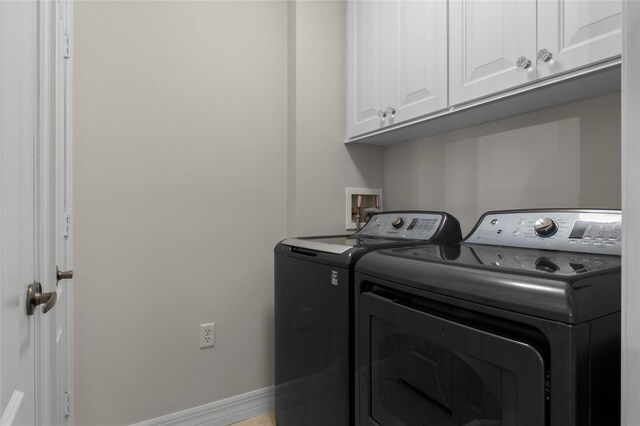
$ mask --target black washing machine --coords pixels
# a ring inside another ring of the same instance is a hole
[[[557,426],[614,425],[620,423],[620,379],[621,211],[599,210],[524,210],[486,213],[463,243],[457,245],[402,248],[372,252],[362,257],[355,268],[356,362],[356,425],[452,426],[456,425]]]
[[[353,289],[354,265],[365,254],[378,249],[423,244],[427,242],[450,243],[459,242],[462,238],[459,223],[453,216],[441,212],[404,211],[379,213],[373,216],[361,230],[351,235],[285,239],[275,246],[275,413],[278,426],[338,426],[354,424],[354,373]]]

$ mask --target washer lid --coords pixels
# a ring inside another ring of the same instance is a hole
[[[389,244],[394,242],[401,243],[405,240],[388,238],[357,237],[353,234],[348,236],[337,236],[315,237],[293,238],[286,239],[281,243],[287,246],[311,250],[321,252],[340,255],[356,247],[361,247],[374,246],[384,244]]]
[[[321,237],[312,239],[289,238],[281,242],[282,245],[293,247],[306,249],[321,252],[340,255],[353,248],[354,244],[348,244],[347,241],[352,240],[352,238],[344,237]]]

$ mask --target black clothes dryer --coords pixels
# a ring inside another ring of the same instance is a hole
[[[454,243],[462,239],[459,223],[453,216],[441,212],[404,211],[379,213],[373,216],[361,230],[352,235],[298,238],[284,240],[275,246],[275,413],[278,426],[340,426],[354,424],[354,370],[353,289],[354,265],[364,254],[378,249],[423,244],[427,242]]]
[[[355,290],[357,327],[356,364],[357,371],[356,422],[360,425],[442,425],[571,426],[620,424],[620,369],[621,211],[571,210],[529,210],[486,213],[462,244],[448,247],[428,246],[383,250],[366,254],[355,267]]]

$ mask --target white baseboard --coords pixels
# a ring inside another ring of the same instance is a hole
[[[269,411],[273,411],[274,407],[274,388],[271,386],[204,405],[156,418],[137,423],[131,426],[173,426],[177,425],[184,426],[224,426],[250,418]]]

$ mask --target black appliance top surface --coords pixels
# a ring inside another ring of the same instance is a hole
[[[345,235],[343,236],[331,236],[309,237],[303,237],[298,240],[305,240],[319,243],[337,245],[342,246],[349,249],[359,247],[365,248],[369,246],[376,246],[384,244],[397,243],[406,240],[394,238],[361,237],[358,237],[354,235]]]
[[[452,245],[430,245],[380,250],[363,256],[356,266],[355,272],[405,286],[473,302],[568,323],[577,323],[620,311],[620,297],[621,257],[598,254],[470,244],[463,243]]]
[[[448,252],[438,246],[420,246],[406,249],[388,250],[388,255],[405,257],[420,261],[425,261],[445,263],[462,267],[480,268],[501,273],[506,273],[520,275],[539,276],[543,278],[553,278],[568,279],[596,271],[619,270],[621,266],[621,256],[533,249],[510,247],[461,244],[457,249],[450,247]]]
[[[296,257],[317,262],[339,266],[353,266],[357,260],[370,251],[386,248],[403,247],[419,244],[427,244],[429,242],[403,239],[365,237],[356,237],[351,235],[343,236],[330,236],[306,237],[284,240],[275,247],[276,254]]]
[[[311,237],[291,238],[281,241],[275,248],[276,254],[286,255],[338,266],[351,266],[364,254],[375,249],[395,247],[429,243],[452,243],[461,241],[462,237],[459,222],[452,216],[443,212],[415,211],[398,211],[380,213],[373,216],[361,230],[350,235],[317,236]]]

